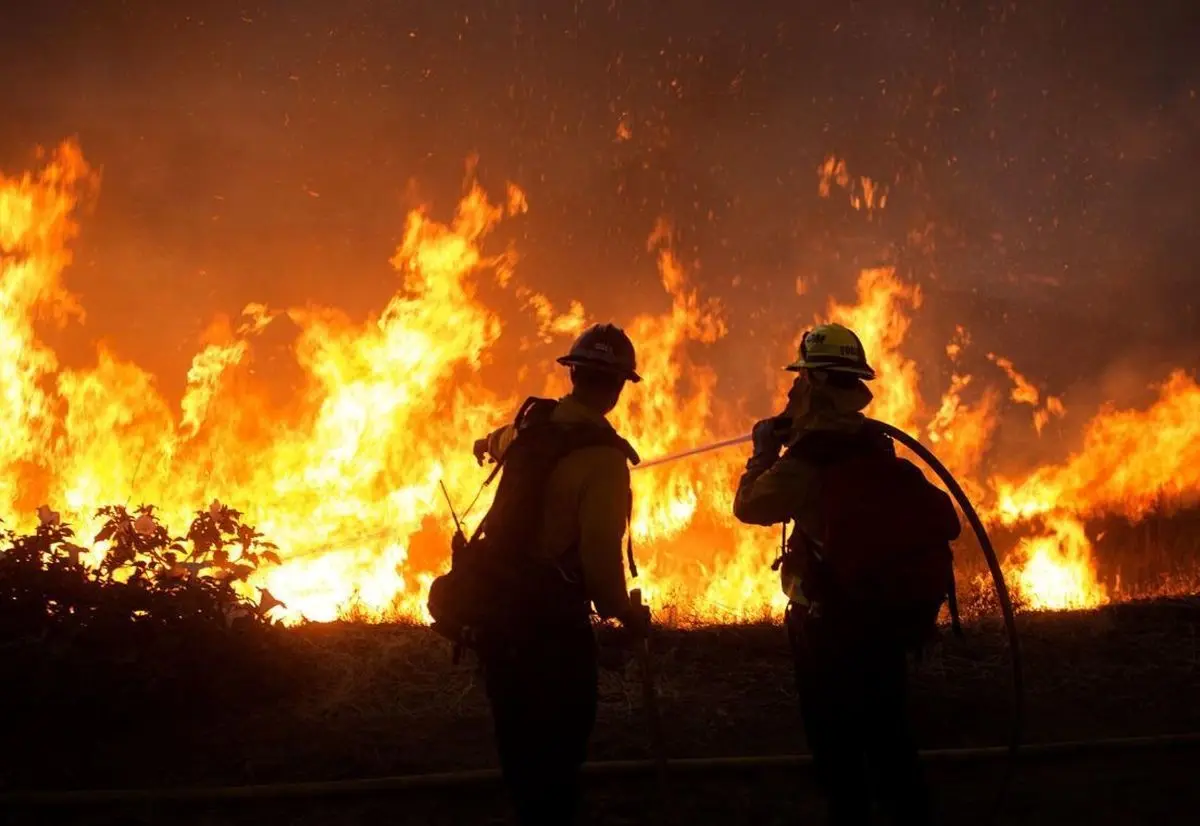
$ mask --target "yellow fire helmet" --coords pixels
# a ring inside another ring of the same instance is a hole
[[[796,372],[802,369],[821,370],[852,375],[867,381],[875,379],[877,375],[868,363],[862,343],[855,333],[846,327],[835,323],[817,325],[804,334],[801,340],[797,359],[785,369]]]

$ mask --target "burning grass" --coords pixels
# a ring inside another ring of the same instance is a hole
[[[462,198],[444,222],[422,207],[406,215],[395,254],[396,292],[364,319],[331,307],[272,308],[251,302],[236,320],[214,319],[193,357],[180,399],[165,399],[156,376],[103,346],[90,358],[65,359],[48,344],[47,323],[74,323],[83,317],[70,266],[81,206],[99,183],[76,142],[39,156],[36,170],[0,180],[0,514],[21,531],[33,530],[35,507],[47,502],[89,538],[80,554],[98,563],[114,550],[96,506],[106,501],[154,501],[170,524],[181,524],[215,494],[248,506],[250,518],[279,544],[279,559],[252,569],[245,582],[279,596],[287,621],[336,619],[351,604],[377,620],[392,614],[421,619],[428,584],[444,563],[450,525],[439,485],[459,504],[471,501],[482,474],[468,451],[470,440],[511,416],[522,392],[552,394],[564,388],[551,356],[593,316],[572,296],[564,311],[520,278],[516,251],[488,252],[494,228],[531,208],[515,185],[495,204],[469,174]],[[1187,369],[1144,378],[1155,394],[1142,409],[1078,410],[1019,373],[1009,358],[972,347],[970,331],[957,330],[942,363],[916,362],[910,353],[939,343],[909,340],[924,299],[920,285],[883,263],[859,273],[853,298],[796,307],[798,334],[806,316],[848,324],[858,332],[880,376],[869,413],[926,440],[961,481],[990,525],[1012,529],[1008,567],[1031,606],[1093,606],[1130,593],[1157,592],[1189,574],[1175,555],[1153,570],[1153,554],[1107,571],[1088,521],[1095,513],[1117,513],[1141,523],[1164,493],[1193,506],[1200,500],[1200,387]],[[656,604],[674,603],[677,622],[747,620],[782,607],[778,588],[762,572],[778,545],[776,532],[748,530],[733,519],[730,500],[745,454],[729,450],[636,473],[633,524],[647,598]],[[617,319],[637,343],[644,382],[626,394],[611,420],[647,459],[702,445],[746,429],[766,401],[732,396],[708,346],[727,338],[750,348],[751,323],[728,316],[717,296],[702,294],[664,219],[648,235],[666,306]],[[1001,425],[1030,447],[1022,465],[994,475],[993,438]],[[288,337],[293,383],[284,394],[271,382],[280,369],[263,354],[266,330]],[[850,183],[849,172],[834,161],[819,170],[818,196],[834,196],[828,175]],[[762,365],[783,363],[791,344],[782,340],[751,355]],[[1040,441],[1070,414],[1082,432]],[[492,299],[507,289],[519,307],[502,316]]]

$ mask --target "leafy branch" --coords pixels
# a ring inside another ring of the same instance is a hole
[[[272,610],[284,604],[262,588],[257,603],[244,598],[248,581],[263,564],[280,564],[277,547],[243,519],[241,512],[215,501],[207,509],[196,512],[186,534],[175,537],[161,521],[152,505],[142,505],[133,510],[117,505],[100,508],[97,513],[103,520],[93,542],[107,544],[98,563],[89,565],[89,551],[75,542],[75,531],[46,506],[38,509],[39,525],[33,533],[19,535],[0,522],[0,633],[8,638],[38,636],[66,626],[77,631],[92,626],[114,627],[125,624],[169,626],[194,622],[229,627],[239,620],[270,624]]]

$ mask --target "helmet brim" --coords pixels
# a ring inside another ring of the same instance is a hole
[[[611,374],[633,383],[641,383],[642,377],[635,371],[625,369],[607,362],[568,356],[564,356],[557,359],[558,364],[568,367],[583,367]]]
[[[826,363],[813,361],[798,360],[788,365],[783,369],[792,372],[798,372],[803,369],[818,370],[855,376],[866,381],[874,380],[877,376],[876,372],[870,367]]]

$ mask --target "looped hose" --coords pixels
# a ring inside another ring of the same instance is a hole
[[[1012,666],[1013,712],[1009,742],[1009,759],[997,794],[996,811],[1001,807],[1014,773],[1022,736],[1024,707],[1023,673],[1018,632],[1013,607],[1000,563],[981,520],[965,493],[949,471],[928,448],[916,439],[898,428],[878,420],[868,419],[870,424],[920,457],[938,476],[958,503],[976,535],[987,563],[1003,616],[1009,642]]]
[[[982,522],[964,491],[948,470],[929,449],[916,439],[893,425],[873,419],[867,419],[868,424],[907,448],[924,461],[939,477],[958,504],[976,535],[988,566],[1002,613],[1010,648],[1012,669],[1013,712],[1008,747],[1009,759],[998,790],[994,813],[1000,810],[1015,771],[1023,730],[1024,706],[1024,682],[1019,640],[1014,610],[1000,563]],[[748,434],[700,447],[688,449],[645,462],[634,468],[635,471],[751,441],[752,435]]]

